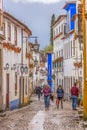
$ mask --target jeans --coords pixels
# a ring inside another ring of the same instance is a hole
[[[76,96],[72,96],[72,109],[75,110],[76,109],[77,101],[78,97]]]
[[[46,96],[44,96],[44,98],[45,108],[49,108],[50,100],[50,96],[48,95]]]

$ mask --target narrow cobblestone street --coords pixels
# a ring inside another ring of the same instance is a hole
[[[4,117],[0,117],[0,130],[83,130],[82,126],[82,122],[78,120],[78,115],[77,111],[72,111],[71,108],[71,103],[69,102],[64,102],[64,108],[63,110],[59,108],[58,111],[55,104],[55,101],[50,103],[50,110],[45,111],[44,107],[43,98],[39,101],[38,102],[37,98],[35,94],[31,99],[32,100],[31,104],[27,106],[17,110],[9,111],[6,112],[6,116]]]

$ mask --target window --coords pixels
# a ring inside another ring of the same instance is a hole
[[[56,36],[58,33],[58,27],[56,30]]]
[[[3,33],[5,37],[5,23],[3,23]]]
[[[55,52],[54,54],[54,61],[55,59]]]
[[[53,32],[53,36],[55,36],[55,29]]]
[[[14,42],[16,46],[17,44],[17,27],[15,25],[14,30]]]
[[[17,96],[17,73],[15,71],[15,96]]]
[[[69,54],[69,58],[70,56],[70,41],[68,44],[69,49],[68,47]]]
[[[57,53],[57,59],[58,57],[58,51]]]
[[[63,32],[64,30],[64,35],[66,35],[66,24],[64,24],[64,29]]]
[[[61,32],[63,32],[63,24],[61,24]]]
[[[82,75],[82,71],[80,69],[80,75]]]
[[[66,45],[66,54],[67,52],[66,58],[68,58],[68,42]]]
[[[59,51],[59,58],[60,56],[60,49]]]
[[[71,42],[71,58],[72,56],[72,40]]]
[[[57,80],[57,87],[58,85],[58,78]]]
[[[59,34],[60,32],[60,25],[59,27]]]
[[[70,31],[70,13],[69,11],[67,16],[68,22],[68,31]]]
[[[63,48],[61,51],[61,56],[63,56]]]
[[[10,42],[11,40],[11,25],[8,21],[7,30],[8,37],[7,37]]]
[[[73,55],[75,55],[75,40],[73,40]]]
[[[64,89],[63,82],[63,78],[62,80],[62,85]]]

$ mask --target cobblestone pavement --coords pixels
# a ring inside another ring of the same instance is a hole
[[[41,101],[38,101],[36,96],[34,96],[30,99],[32,100],[31,104],[27,106],[20,109],[15,110],[11,111],[7,111],[5,117],[0,117],[0,130],[83,130],[82,126],[82,122],[78,120],[78,115],[77,111],[72,111],[71,108],[71,103],[65,102],[64,103],[64,109],[57,109],[55,104],[55,100],[54,102],[51,102],[50,109],[50,110],[45,111],[44,106],[43,100],[41,98]]]

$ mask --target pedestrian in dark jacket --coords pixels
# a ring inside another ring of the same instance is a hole
[[[77,100],[78,100],[79,90],[76,83],[75,81],[74,86],[73,85],[71,89],[71,93],[72,105],[72,109],[75,110],[76,110]]]
[[[61,101],[61,107],[63,110],[63,103],[64,91],[61,85],[59,85],[56,92],[57,94],[57,99],[58,101],[57,108],[59,108],[59,105]]]
[[[39,86],[37,87],[36,88],[36,93],[38,97],[38,99],[39,101],[42,93],[41,90],[42,92],[42,90],[40,86]]]

